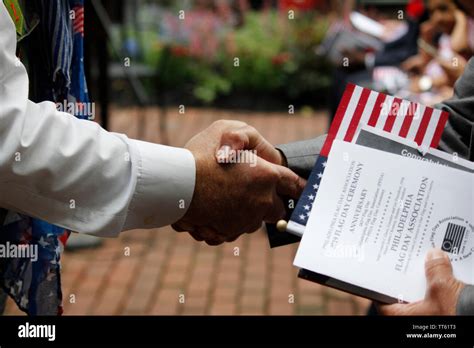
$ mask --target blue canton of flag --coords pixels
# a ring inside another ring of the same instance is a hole
[[[323,156],[319,156],[317,161],[308,179],[307,184],[293,212],[288,228],[292,232],[301,236],[303,235],[306,224],[308,220],[323,176],[327,161],[327,157]]]

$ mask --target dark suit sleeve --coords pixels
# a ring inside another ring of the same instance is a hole
[[[458,301],[457,308],[457,314],[460,315],[474,315],[474,286],[472,285],[467,285],[463,290]]]
[[[472,144],[474,117],[474,59],[471,58],[463,74],[458,80],[455,85],[453,97],[437,106],[450,113],[447,125],[443,133],[439,147],[443,150],[450,153],[457,153],[459,157],[466,158],[474,160],[473,156],[474,152],[472,148],[474,144]]]
[[[326,138],[326,134],[313,139],[278,145],[277,148],[282,152],[286,159],[289,168],[302,177],[307,179],[308,178],[321,150]]]

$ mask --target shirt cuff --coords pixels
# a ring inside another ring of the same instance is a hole
[[[192,200],[195,184],[196,170],[195,159],[191,152],[186,149],[172,147],[136,140],[129,139],[131,158],[137,157],[136,184],[136,189],[129,207],[123,230],[138,229],[147,229],[165,226],[176,222],[185,214]]]

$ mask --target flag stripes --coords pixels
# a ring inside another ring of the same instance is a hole
[[[333,140],[340,139],[351,142],[359,126],[369,125],[414,141],[421,147],[437,147],[448,116],[446,112],[438,110],[405,100],[380,93],[352,84],[348,84],[330,128],[327,140],[322,149],[321,155],[328,156]]]

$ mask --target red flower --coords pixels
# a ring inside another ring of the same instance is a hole
[[[188,48],[187,47],[174,45],[175,46],[171,46],[171,54],[178,57],[188,56],[189,54]]]
[[[296,10],[300,10],[304,11],[313,9],[322,1],[312,0],[280,0],[279,3],[279,7],[281,11]]]
[[[290,54],[286,52],[282,52],[284,53],[280,53],[273,57],[272,58],[272,64],[275,65],[282,65],[287,62],[290,58]]]

